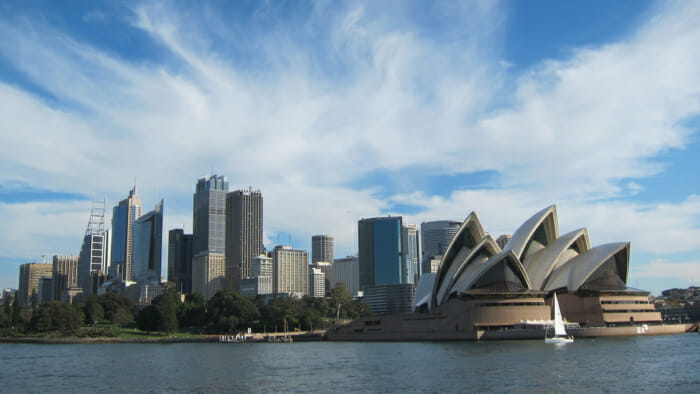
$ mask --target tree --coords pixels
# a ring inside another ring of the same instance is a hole
[[[248,298],[241,295],[237,292],[229,290],[218,291],[207,303],[207,317],[213,330],[227,333],[237,329],[241,329],[254,324],[254,322],[260,318],[260,313],[256,305]]]
[[[135,320],[137,328],[148,333],[152,331],[156,331],[158,324],[158,313],[154,305],[148,305],[137,313]]]
[[[206,310],[203,298],[198,293],[193,293],[186,295],[185,302],[178,304],[177,314],[178,324],[181,327],[186,327],[190,328],[195,327],[202,327],[206,326]]]
[[[30,330],[36,332],[42,332],[59,331],[63,333],[67,333],[72,332],[79,328],[83,319],[79,309],[76,306],[58,301],[50,301],[41,305],[33,311],[29,326]]]
[[[340,318],[341,308],[352,299],[352,298],[344,283],[340,282],[330,291],[330,295],[332,303],[335,307],[336,311],[336,319],[339,320]]]
[[[104,318],[104,310],[100,304],[96,295],[91,294],[88,298],[84,308],[85,320],[86,323],[91,324],[95,327],[97,323]]]
[[[165,292],[157,297],[151,302],[155,309],[156,329],[164,332],[167,334],[171,333],[177,330],[178,326],[177,311],[179,303],[179,296],[171,282],[166,287]]]
[[[97,297],[99,303],[102,307],[104,312],[104,319],[115,325],[121,326],[130,322],[133,320],[133,302],[127,297],[113,293],[106,293],[108,294],[101,295]]]
[[[13,298],[12,306],[11,321],[11,326],[13,327],[17,327],[21,320],[21,309],[19,303],[19,297],[17,296],[17,292],[15,292]]]

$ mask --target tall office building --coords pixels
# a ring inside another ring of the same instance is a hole
[[[226,280],[225,239],[226,209],[226,195],[228,191],[228,182],[224,176],[213,175],[208,178],[203,177],[198,180],[193,198],[193,236],[192,240],[193,258],[192,267],[193,291],[201,294],[207,300],[213,296],[216,292],[225,288]]]
[[[262,254],[253,258],[251,264],[251,277],[273,277],[273,263],[272,258]]]
[[[401,240],[403,262],[402,273],[402,283],[417,284],[420,275],[419,270],[419,252],[418,229],[417,225],[413,224],[407,224],[402,226],[402,242]]]
[[[357,296],[359,291],[359,260],[357,256],[349,256],[345,258],[335,259],[333,265],[333,271],[332,286],[333,288],[337,287],[339,283],[343,283],[352,296]]]
[[[251,260],[264,251],[263,240],[263,197],[261,191],[249,189],[247,190],[239,190],[226,194],[226,267],[228,283],[227,287],[236,290],[240,289],[240,279],[252,277],[251,270]]]
[[[321,269],[317,268],[310,268],[309,287],[310,287],[309,292],[310,296],[316,298],[321,298],[325,297],[326,292],[325,279],[325,275]]]
[[[242,295],[254,297],[260,295],[264,295],[273,294],[273,284],[272,280],[273,274],[273,262],[271,258],[263,254],[255,257],[251,260],[250,278],[242,278],[240,281],[240,287],[239,291]]]
[[[421,222],[421,247],[422,251],[421,258],[424,263],[423,266],[425,267],[429,266],[429,261],[436,256],[442,256],[462,224],[461,222],[448,220],[443,220],[439,221]],[[424,273],[429,271],[423,270]]]
[[[359,283],[360,291],[369,286],[404,283],[401,235],[402,227],[402,217],[383,217],[363,219],[358,222],[359,270]]]
[[[292,296],[302,296],[308,294],[308,282],[309,276],[308,252],[301,250],[295,250],[290,246],[276,246],[272,253],[273,265],[273,290],[275,294],[288,294]]]
[[[18,301],[20,306],[26,307],[31,306],[33,297],[38,301],[38,297],[40,281],[41,278],[52,278],[52,272],[53,268],[51,263],[29,263],[20,265],[18,294]]]
[[[321,262],[325,262],[332,263],[335,257],[334,252],[334,237],[329,235],[313,235],[312,238],[312,263]]]
[[[183,294],[187,294],[192,292],[192,234],[184,234],[184,229],[174,229],[169,231],[168,256],[168,280],[174,282],[178,290]]]
[[[90,218],[88,224],[83,240],[78,262],[78,287],[82,288],[87,295],[96,292],[95,283],[92,276],[104,276],[109,268],[110,252],[110,232],[104,228],[105,212],[104,201],[100,204],[93,201]]]
[[[328,293],[334,286],[333,277],[333,265],[331,262],[319,261],[310,266],[313,268],[319,269],[323,272],[325,280],[325,289]]]
[[[65,256],[53,255],[52,274],[53,279],[52,284],[52,298],[59,301],[63,299],[63,295],[66,290],[77,287],[77,272],[79,256]]]
[[[145,214],[136,220],[133,229],[134,238],[133,245],[133,263],[132,267],[133,275],[133,280],[139,282],[155,282],[159,283],[161,278],[162,252],[162,234],[163,212],[163,199],[156,206],[154,210]]]
[[[112,251],[110,272],[109,273],[110,277],[119,277],[123,280],[133,281],[133,264],[134,224],[141,215],[142,209],[142,204],[140,199],[137,194],[136,185],[130,190],[127,198],[119,202],[119,204],[113,208],[112,225]]]

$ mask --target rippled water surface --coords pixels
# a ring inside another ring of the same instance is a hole
[[[5,392],[159,392],[163,391],[296,392],[378,391],[383,392],[549,391],[566,392],[602,391],[647,392],[700,392],[700,334],[686,334],[673,336],[592,339],[577,339],[575,343],[563,346],[548,345],[540,341],[415,343],[345,343],[323,342],[283,344],[111,344],[63,345],[0,344],[0,391]]]

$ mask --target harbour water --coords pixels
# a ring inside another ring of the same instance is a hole
[[[506,392],[580,392],[601,391],[624,392],[700,392],[700,334],[666,336],[587,339],[578,339],[572,344],[562,346],[548,345],[539,340],[522,341],[406,343],[370,343],[318,342],[283,344],[250,343],[246,344],[190,343],[172,344],[99,344],[65,345],[0,344],[0,392],[167,392],[171,391],[284,392],[455,392],[491,391]]]

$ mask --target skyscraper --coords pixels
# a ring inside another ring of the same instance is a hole
[[[332,263],[335,257],[334,254],[334,237],[329,235],[313,235],[312,238],[312,263],[321,262],[325,262]]]
[[[321,269],[317,268],[310,268],[309,288],[309,296],[316,298],[320,298],[325,297],[326,290],[325,283],[325,275]]]
[[[421,247],[422,251],[421,258],[425,262],[436,256],[442,256],[460,227],[462,223],[457,221],[445,220],[421,223]]]
[[[228,182],[224,176],[213,175],[208,178],[203,177],[198,180],[193,198],[193,237],[192,241],[193,255],[192,271],[193,281],[193,291],[201,294],[205,299],[209,299],[218,291],[225,288],[226,273],[225,260],[226,195],[228,191]]]
[[[139,282],[160,282],[161,275],[162,253],[162,234],[163,212],[163,199],[156,206],[154,210],[143,215],[135,222],[133,230],[134,237],[133,250],[133,280]]]
[[[249,189],[250,190],[238,190],[227,194],[226,199],[226,265],[228,288],[238,290],[241,278],[251,278],[251,260],[263,252],[263,197],[261,191]]]
[[[184,234],[183,229],[174,229],[169,231],[168,256],[168,280],[174,282],[178,291],[187,294],[192,292],[192,234]]]
[[[130,190],[127,198],[119,202],[119,204],[113,208],[112,225],[112,247],[111,266],[109,274],[112,277],[119,277],[123,280],[133,281],[133,254],[134,234],[133,230],[136,220],[141,216],[142,208],[142,204],[140,199],[137,194],[136,185]]]
[[[308,294],[309,267],[308,260],[308,252],[301,250],[295,250],[290,246],[276,246],[272,253],[273,265],[273,290],[275,294],[285,293],[290,295],[301,296]]]
[[[78,287],[81,287],[86,294],[90,294],[96,291],[92,276],[102,276],[106,274],[110,257],[110,233],[104,227],[105,214],[104,201],[100,204],[93,201],[90,218],[88,224],[82,244],[78,262]]]
[[[349,256],[345,258],[335,259],[333,265],[333,278],[332,287],[335,288],[339,283],[343,283],[352,296],[357,296],[359,289],[359,266],[358,257],[354,256]]]
[[[419,270],[419,253],[418,230],[417,225],[413,224],[407,224],[402,226],[402,255],[403,261],[402,274],[403,276],[402,283],[407,283],[416,284],[420,275]]]
[[[383,217],[363,219],[358,222],[359,270],[359,283],[360,291],[369,286],[404,283],[401,235],[402,225],[402,217],[390,217]]]
[[[52,263],[28,263],[20,265],[20,269],[18,293],[17,292],[19,305],[24,307],[32,305],[32,298],[38,297],[40,280],[42,278],[52,278]]]
[[[77,272],[79,256],[63,256],[53,255],[52,274],[53,279],[52,284],[52,298],[55,300],[61,301],[63,297],[63,293],[68,289],[77,287]]]

